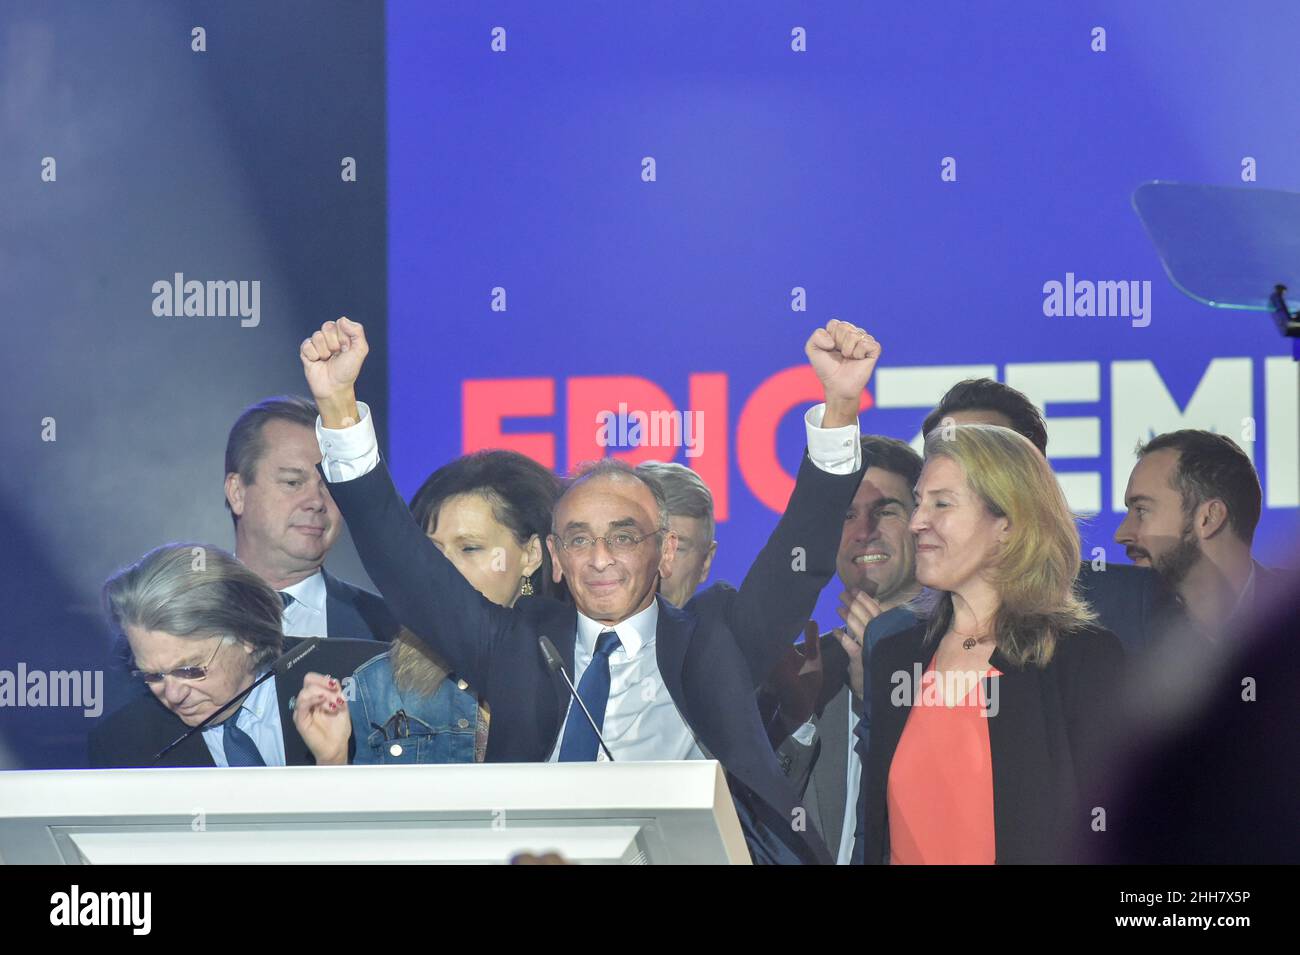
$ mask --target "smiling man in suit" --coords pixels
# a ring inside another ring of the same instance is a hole
[[[819,636],[809,633],[802,648],[791,648],[768,682],[762,702],[764,710],[776,703],[782,710],[792,708],[796,715],[768,721],[781,765],[803,799],[813,821],[840,864],[851,864],[860,827],[859,812],[862,749],[869,730],[870,686],[863,667],[879,640],[915,625],[919,611],[915,603],[922,590],[915,577],[914,541],[908,525],[913,508],[913,490],[922,468],[922,459],[907,443],[878,434],[861,437],[864,456],[871,463],[843,520],[836,571],[844,589],[837,611],[846,624]],[[821,671],[810,680],[801,675],[810,668]]]
[[[399,627],[380,597],[329,574],[322,565],[341,532],[342,521],[328,488],[316,469],[321,457],[314,433],[317,409],[307,398],[286,395],[269,398],[244,409],[229,433],[225,457],[225,497],[234,522],[236,556],[282,596],[285,633],[302,637],[319,636],[390,640]]]
[[[398,497],[378,451],[369,414],[352,389],[369,347],[360,324],[344,319],[327,323],[300,347],[300,356],[321,416],[318,429],[325,473],[368,572],[404,624],[476,687],[493,708],[487,761],[593,761],[600,750],[596,735],[538,649],[539,636],[551,638],[616,760],[718,759],[726,771],[754,859],[769,862],[829,862],[831,857],[779,769],[754,702],[754,690],[801,631],[822,588],[834,573],[839,527],[864,471],[856,418],[862,393],[879,355],[879,345],[861,329],[836,320],[814,332],[804,349],[823,386],[826,401],[806,413],[808,446],[789,505],[739,590],[715,583],[678,608],[655,593],[661,579],[670,576],[676,548],[662,489],[640,478],[629,464],[606,459],[577,477],[557,504],[548,541],[557,579],[567,582],[574,605],[532,597],[507,610],[479,595],[427,539]]]
[[[342,681],[376,652],[373,640],[322,640],[298,665],[257,686],[243,701],[155,763],[154,756],[252,684],[281,654],[302,641],[281,636],[282,602],[276,593],[232,555],[213,546],[170,543],[154,550],[106,581],[102,599],[112,627],[129,645],[134,673],[150,690],[99,721],[89,737],[89,763],[92,768],[135,767],[306,765],[338,761],[337,733],[330,732],[329,723],[348,720]]]

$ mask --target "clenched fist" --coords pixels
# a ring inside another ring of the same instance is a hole
[[[320,411],[323,425],[328,428],[341,428],[357,423],[358,415],[355,400],[354,385],[369,349],[363,326],[343,316],[337,321],[328,321],[300,346],[300,356],[308,385]]]
[[[830,320],[825,327],[816,329],[805,344],[805,352],[823,387],[827,407],[822,427],[835,427],[856,421],[862,394],[881,354],[881,345],[863,329],[844,321]]]

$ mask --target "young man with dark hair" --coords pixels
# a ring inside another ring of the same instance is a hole
[[[1250,613],[1258,603],[1268,603],[1280,586],[1280,575],[1254,561],[1251,549],[1262,506],[1261,486],[1249,457],[1228,437],[1200,430],[1182,430],[1163,434],[1138,447],[1139,460],[1132,471],[1125,494],[1127,515],[1114,536],[1136,564],[1152,568],[1176,594],[1192,625],[1212,639]]]
[[[954,424],[991,424],[1009,428],[1024,436],[1046,457],[1047,433],[1044,419],[1038,408],[1021,392],[1002,383],[986,378],[963,380],[955,385],[944,395],[939,404],[924,420],[922,434],[928,434],[949,419]]]

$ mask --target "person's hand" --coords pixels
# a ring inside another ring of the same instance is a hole
[[[775,747],[815,714],[823,682],[822,661],[820,655],[819,630],[814,620],[805,624],[803,643],[790,646],[774,668],[767,685],[778,705],[776,722],[769,728],[769,735]]]
[[[834,632],[849,659],[849,678],[851,691],[861,701],[864,696],[864,646],[866,627],[883,612],[879,604],[862,590],[851,589],[842,593],[837,613],[845,620],[845,627],[837,628]]]
[[[318,765],[341,765],[347,763],[348,743],[351,733],[351,721],[346,701],[341,692],[339,681],[327,675],[310,672],[305,675],[302,689],[297,695],[293,709],[293,720],[298,732],[315,757]]]
[[[318,406],[324,426],[328,428],[348,427],[360,419],[356,408],[354,386],[369,349],[363,326],[342,316],[338,321],[328,321],[300,345],[300,356],[308,386]]]
[[[835,418],[830,425],[823,422],[823,427],[833,427],[842,424],[837,418],[847,415],[855,422],[863,391],[881,354],[881,345],[863,329],[849,323],[833,319],[823,328],[816,329],[805,344],[805,352],[823,387],[827,407],[826,416]]]

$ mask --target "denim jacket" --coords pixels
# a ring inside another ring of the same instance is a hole
[[[475,747],[478,719],[478,698],[453,674],[449,674],[431,697],[400,691],[395,683],[390,653],[386,651],[362,664],[353,675],[355,700],[349,704],[355,748],[354,764],[471,763],[475,761]]]

